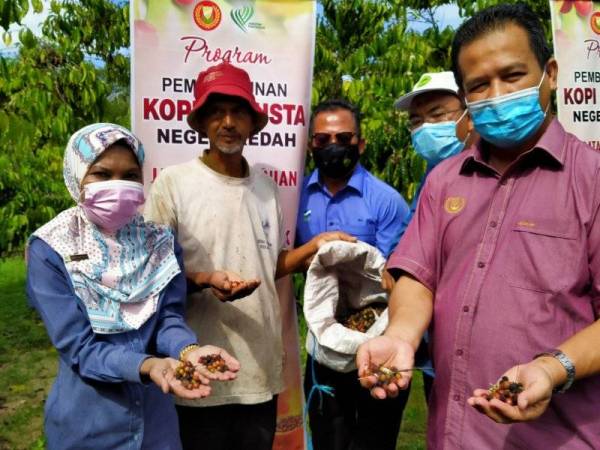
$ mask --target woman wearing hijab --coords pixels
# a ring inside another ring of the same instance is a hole
[[[219,347],[197,345],[194,333],[185,325],[183,317],[186,285],[180,251],[170,230],[160,225],[145,222],[137,210],[144,200],[142,181],[143,147],[136,137],[123,127],[111,124],[95,124],[83,128],[72,136],[66,148],[64,160],[64,179],[76,206],[65,211],[33,233],[28,246],[28,271],[27,290],[30,301],[40,314],[59,356],[58,374],[45,406],[45,433],[49,449],[181,449],[176,412],[168,392],[187,398],[201,398],[210,394],[209,379],[229,380],[234,378],[240,364]],[[179,358],[193,362],[200,382],[194,389],[187,389],[174,377]],[[229,370],[214,375],[198,362],[201,356],[217,353],[224,358]]]

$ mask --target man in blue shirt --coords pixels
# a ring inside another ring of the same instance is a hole
[[[310,138],[309,147],[317,169],[305,179],[301,195],[297,228],[297,243],[301,245],[307,242],[316,235],[325,231],[342,230],[379,249],[386,258],[395,247],[398,241],[400,225],[409,212],[408,204],[395,189],[373,176],[357,161],[365,149],[366,141],[361,137],[359,112],[356,107],[343,100],[328,100],[318,105],[314,110],[310,126]]]
[[[377,248],[387,257],[398,242],[401,224],[409,213],[408,205],[397,191],[365,170],[358,161],[365,148],[366,143],[360,133],[360,115],[356,107],[343,100],[328,100],[318,105],[313,111],[310,126],[309,148],[317,169],[305,179],[301,196],[297,227],[297,244],[302,245],[323,231],[342,230]],[[310,425],[314,450],[342,450],[351,449],[380,450],[395,449],[402,414],[407,398],[404,390],[397,398],[381,401],[373,399],[365,389],[361,389],[356,370],[348,373],[340,373],[318,363],[308,355],[304,387],[307,396],[316,383],[334,387],[333,396],[323,394],[322,401],[316,400],[308,404]]]

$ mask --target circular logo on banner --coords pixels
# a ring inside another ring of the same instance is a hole
[[[209,31],[215,29],[220,24],[222,15],[220,8],[215,2],[209,0],[205,0],[198,3],[195,7],[193,13],[194,21],[201,29]]]
[[[590,25],[593,32],[597,34],[600,34],[600,11],[597,11],[591,15],[590,21]]]

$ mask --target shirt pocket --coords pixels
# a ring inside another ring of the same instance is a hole
[[[509,244],[505,271],[509,285],[516,287],[542,292],[556,293],[562,290],[577,279],[578,265],[581,257],[578,236],[574,223],[559,219],[553,220],[532,220],[520,221],[511,229]]]
[[[359,240],[367,243],[375,247],[376,239],[376,228],[375,224],[369,221],[362,224],[345,224],[341,227],[343,231],[355,237]]]

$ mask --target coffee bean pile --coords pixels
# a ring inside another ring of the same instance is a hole
[[[201,386],[199,374],[196,373],[194,365],[189,361],[181,361],[179,365],[175,371],[175,378],[181,381],[182,386],[189,390],[197,389]]]
[[[350,329],[364,333],[370,328],[385,309],[386,305],[377,305],[373,306],[368,306],[360,310],[354,312],[342,319],[341,323],[346,327]]]
[[[200,364],[204,365],[211,373],[220,372],[222,373],[228,371],[229,369],[221,355],[217,354],[213,354],[209,355],[203,356],[199,359]]]
[[[391,382],[400,380],[402,377],[401,372],[397,368],[393,366],[389,368],[384,366],[372,366],[367,374],[369,376],[374,374],[377,378],[376,386],[384,387],[390,384]]]
[[[495,398],[511,405],[517,405],[519,393],[523,392],[524,389],[522,384],[517,382],[511,381],[504,375],[497,383],[490,386],[486,397],[488,401]]]

